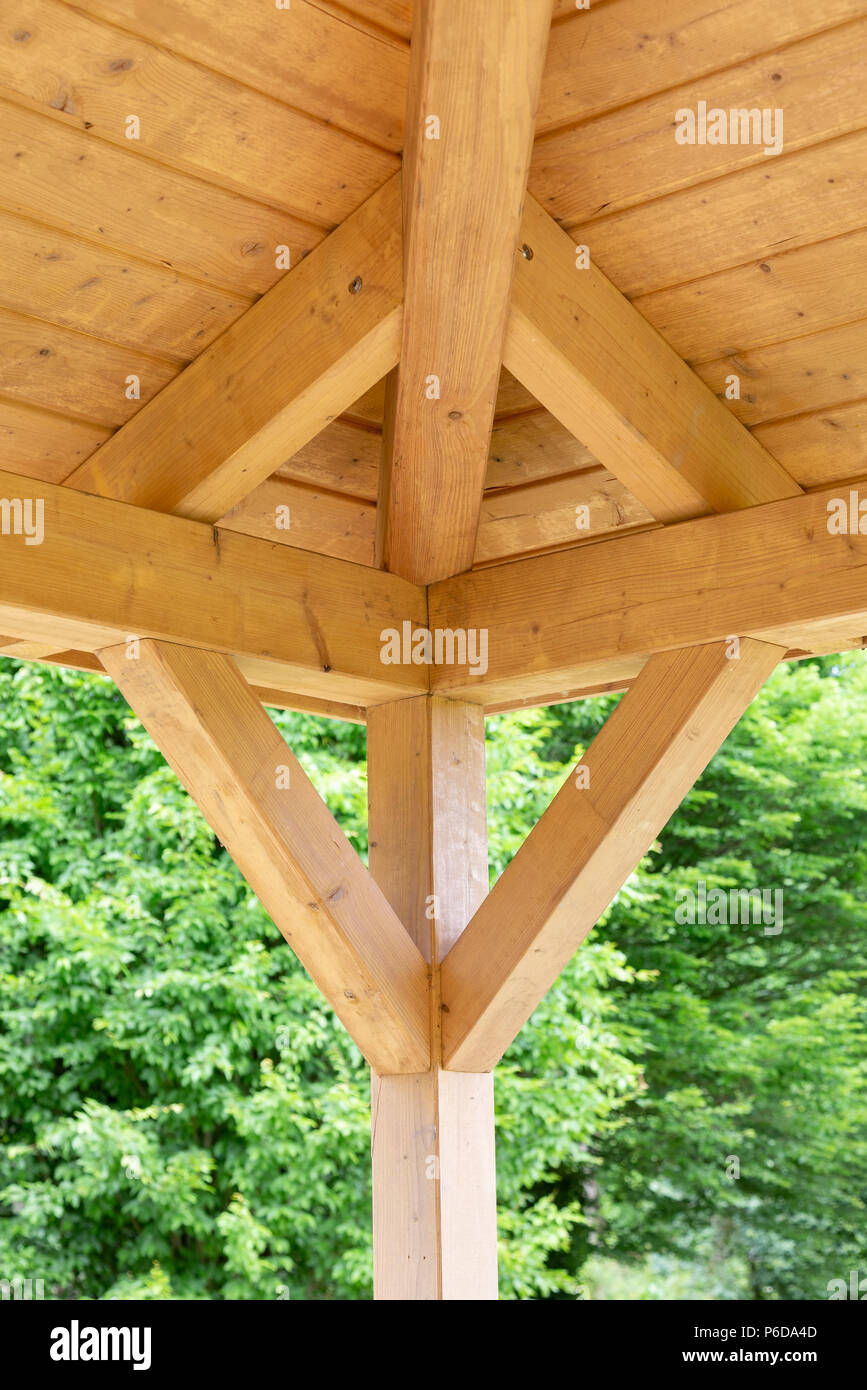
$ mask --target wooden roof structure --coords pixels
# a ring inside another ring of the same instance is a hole
[[[0,7],[0,653],[109,673],[129,700],[372,1065],[376,1290],[379,1298],[496,1298],[492,1069],[778,661],[867,643],[867,539],[860,534],[858,486],[867,483],[867,0],[589,0],[129,0],[4,0]],[[628,691],[581,764],[487,897],[484,714],[611,690]],[[371,871],[362,865],[262,709],[264,702],[368,723]],[[829,529],[829,505],[843,497],[853,525]],[[688,144],[683,112],[706,123]]]

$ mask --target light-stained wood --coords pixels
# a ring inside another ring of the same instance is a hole
[[[325,234],[325,228],[141,158],[134,151],[89,138],[89,133],[16,104],[0,101],[0,163],[3,207],[125,254],[131,254],[238,294],[253,295],[269,289],[284,273],[276,267],[276,247],[288,245],[293,267]]]
[[[100,660],[240,868],[251,887],[372,1066],[382,1074],[417,1072],[429,1065],[430,1046],[427,974],[422,957],[297,761],[229,658],[214,653],[144,641],[132,660],[126,644],[99,652]]]
[[[570,429],[658,520],[671,523],[706,512],[754,505],[800,491],[784,470],[744,429],[594,265],[577,269],[574,244],[533,199],[528,198],[520,234],[533,252],[531,260],[518,256],[504,351],[505,363],[566,427]]]
[[[442,964],[443,1063],[452,1070],[475,1072],[492,1069],[581,943],[785,653],[785,649],[746,639],[732,660],[725,642],[654,656],[597,736],[581,762],[589,785],[581,786],[574,775],[567,780]]]
[[[575,123],[720,71],[866,13],[864,0],[833,0],[819,7],[810,0],[791,0],[785,5],[768,4],[765,0],[732,0],[721,8],[716,0],[678,0],[677,6],[661,6],[653,0],[618,0],[617,5],[593,3],[588,10],[553,29],[542,86],[537,134]],[[715,92],[716,77],[707,76],[708,93]]]
[[[755,434],[770,452],[781,461],[790,473],[804,487],[825,486],[837,479],[846,479],[859,476],[865,472],[867,429],[867,399],[840,406],[834,406],[808,415],[799,415],[756,427]]]
[[[513,375],[503,368],[500,372],[495,411],[495,421],[526,411],[539,410],[539,403]],[[368,426],[383,427],[386,379],[384,378],[356,401],[342,416],[346,421]]]
[[[75,420],[63,415],[49,412],[21,401],[0,397],[0,459],[7,471],[59,484],[77,464],[85,459],[108,438],[110,431],[108,427]]]
[[[251,0],[233,0],[232,6],[214,6],[207,0],[95,0],[87,0],[88,11],[248,86],[340,130],[349,131],[395,152],[401,148],[408,61],[406,53],[348,23],[343,5],[327,6],[295,0],[283,10]],[[276,163],[284,165],[291,152],[284,147]]]
[[[784,342],[733,354],[698,366],[697,372],[718,395],[724,391],[727,377],[735,373],[740,378],[740,398],[727,402],[730,412],[749,425],[862,399],[867,395],[867,317],[860,320]]]
[[[677,353],[693,364],[772,344],[867,317],[867,279],[862,272],[867,252],[867,229],[822,241],[636,299],[633,306],[663,335]]]
[[[70,486],[200,520],[217,521],[397,361],[401,318],[400,177],[396,176],[183,372],[173,385],[69,478]]]
[[[674,121],[679,109],[697,111],[700,100],[709,108],[784,111],[782,148],[789,153],[863,128],[867,120],[867,93],[863,79],[863,62],[867,39],[867,21],[861,19],[842,26],[689,83],[540,140],[535,146],[528,188],[547,210],[566,223],[587,222],[602,213],[616,212],[751,166],[766,166],[781,155],[766,156],[764,144],[738,142],[681,144],[675,140]]]
[[[374,564],[376,507],[371,503],[275,477],[264,482],[219,521],[220,528],[236,531],[274,542],[324,554],[370,566]]]
[[[375,1295],[377,1299],[476,1300],[497,1298],[497,1251],[493,1091],[492,1076],[448,1075],[438,1065],[439,1014],[436,966],[485,897],[488,876],[485,800],[484,717],[479,707],[424,697],[372,709],[368,717],[369,838],[371,871],[426,959],[434,965],[432,1067],[423,1076],[372,1077],[372,1137]]]
[[[4,266],[2,298],[5,307],[136,350],[186,360],[197,355],[250,305],[250,300],[118,253],[0,210],[0,258]]]
[[[551,15],[551,0],[526,0],[520,7],[502,0],[463,0],[459,8],[444,0],[416,0],[404,162],[405,315],[394,409],[392,467],[383,474],[390,487],[378,504],[384,510],[382,561],[389,569],[421,584],[467,569],[472,562],[502,355],[502,344],[541,75]],[[431,115],[440,121],[439,138],[428,138],[427,122]],[[437,397],[430,398],[433,377],[440,383]]]
[[[345,4],[341,1],[340,8],[364,19],[403,39],[409,39],[411,33],[413,6],[408,0],[351,0]],[[554,0],[553,11],[554,20],[572,15],[575,11],[575,0]],[[604,0],[597,0],[602,4]]]
[[[91,139],[103,139],[316,223],[341,223],[397,169],[396,158],[281,103],[166,51],[164,34],[155,45],[94,20],[58,0],[21,0],[19,27],[6,26],[0,34],[0,87],[38,103],[55,119],[65,118],[91,132]],[[275,7],[267,17],[274,34],[263,56],[281,51],[285,28]],[[138,141],[127,140],[125,121],[130,112],[141,121]],[[288,24],[297,31],[301,17],[296,8]],[[245,51],[253,38],[248,29],[240,46]],[[339,37],[348,32],[345,26],[335,26]]]
[[[573,544],[585,538],[632,526],[653,523],[653,516],[620,482],[604,469],[597,468],[527,486],[486,493],[483,500],[474,564],[483,564],[498,558],[555,545]]]
[[[361,706],[307,697],[265,687],[250,685],[256,699],[266,706],[312,714],[321,717],[362,724],[366,723],[366,710]],[[0,655],[105,675],[101,660],[93,653],[72,650],[57,651],[52,644],[28,643],[12,636],[0,636]]]
[[[381,450],[381,435],[377,429],[359,427],[342,418],[332,422],[277,469],[275,476],[309,484],[372,502],[376,502]]]
[[[465,667],[443,665],[431,667],[431,690],[492,705],[553,698],[572,689],[632,680],[654,652],[718,641],[736,633],[772,641],[777,628],[786,632],[785,645],[811,649],[810,630],[836,622],[867,633],[867,596],[862,575],[867,558],[867,534],[828,534],[828,501],[842,494],[834,487],[758,507],[632,534],[470,573],[430,587],[428,624],[432,628],[489,629],[487,673],[473,676]]]
[[[176,376],[181,364],[119,347],[96,338],[0,308],[0,391],[7,397],[53,411],[72,415],[98,426],[115,427],[130,419],[143,403],[155,395]],[[129,376],[138,377],[140,400],[127,398]]]
[[[599,466],[595,456],[547,411],[541,409],[495,422],[492,434],[489,460],[485,483],[487,489],[515,486]]]
[[[44,543],[25,547],[24,537],[8,536],[0,547],[0,630],[17,634],[23,640],[55,643],[57,650],[97,651],[134,635],[221,651],[236,656],[243,674],[254,685],[355,705],[398,698],[427,689],[427,667],[382,663],[380,632],[406,621],[423,626],[427,618],[423,592],[392,575],[183,519],[134,507],[12,474],[0,472],[0,497],[41,500],[44,504]]]
[[[788,250],[856,230],[867,224],[867,183],[862,176],[867,156],[867,129],[814,148],[765,159],[762,164],[715,181],[710,189],[701,185],[586,224],[571,224],[566,228],[577,244],[589,244],[594,262],[630,298],[763,258],[783,248]]]

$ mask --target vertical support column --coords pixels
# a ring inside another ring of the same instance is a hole
[[[439,964],[484,898],[488,884],[483,711],[477,705],[423,696],[373,708],[368,715],[368,767],[370,866],[372,874],[431,967],[432,1065],[429,1073],[372,1078],[372,1141],[375,1298],[382,1300],[497,1299],[496,1202],[494,1144],[493,1073],[450,1073],[441,1070]]]

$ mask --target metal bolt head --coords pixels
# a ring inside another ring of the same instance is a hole
[[[521,253],[524,258],[529,261],[529,260],[533,259],[534,253],[531,247],[525,243],[521,247]]]
[[[363,282],[361,276],[356,276],[349,284],[349,291],[352,295],[359,293],[362,288]]]

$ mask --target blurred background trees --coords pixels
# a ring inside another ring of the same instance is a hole
[[[0,1278],[42,1278],[56,1296],[94,1298],[351,1299],[371,1296],[368,1076],[363,1061],[118,693],[99,677],[2,660],[0,672]],[[496,1082],[502,1298],[826,1298],[828,1280],[867,1270],[867,931],[867,663],[860,655],[781,667],[505,1057]],[[612,698],[491,719],[488,742],[492,876],[501,872],[609,711]],[[291,713],[273,717],[360,854],[366,855],[365,730]],[[784,890],[783,930],[676,923],[677,891],[699,883],[726,888]]]

